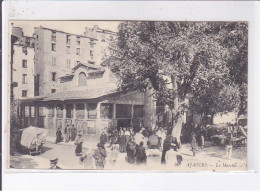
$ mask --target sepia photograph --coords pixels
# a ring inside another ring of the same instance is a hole
[[[243,21],[193,21],[77,21],[9,20],[9,70],[10,78],[8,82],[9,106],[8,148],[7,169],[50,170],[54,172],[65,170],[76,170],[85,172],[96,171],[138,171],[183,172],[209,171],[214,172],[247,171],[247,136],[250,131],[248,125],[248,23]]]

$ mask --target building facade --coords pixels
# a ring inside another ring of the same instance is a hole
[[[27,127],[31,125],[50,129],[49,136],[55,136],[57,128],[61,126],[63,134],[66,125],[71,124],[75,125],[78,131],[83,134],[84,138],[88,141],[92,141],[97,142],[102,131],[111,128],[128,127],[132,126],[136,129],[139,129],[143,123],[145,116],[145,93],[133,92],[124,93],[117,90],[116,79],[108,68],[101,68],[79,63],[73,70],[73,74],[59,78],[60,86],[61,90],[59,92],[42,95],[36,97],[24,99],[20,101],[20,108],[19,113],[21,128]]]
[[[12,62],[11,66],[12,70],[12,83],[14,83],[15,87],[13,87],[13,92],[14,98],[18,98],[33,97],[34,95],[34,58],[35,54],[34,51],[34,47],[35,41],[33,37],[24,36],[22,28],[17,27],[13,27],[12,30],[12,37],[16,39],[12,44],[12,52],[11,54]]]
[[[51,93],[56,93],[59,89],[57,81],[59,77],[62,77],[71,74],[72,68],[76,66],[80,62],[85,62],[94,65],[98,65],[96,63],[95,52],[96,52],[94,48],[97,40],[93,38],[91,38],[81,35],[72,34],[61,31],[45,28],[40,26],[40,27],[35,28],[34,36],[36,41],[35,46],[35,96]]]
[[[27,54],[34,62],[30,64],[32,74],[28,78],[31,82],[32,92],[24,98],[20,98],[18,114],[21,129],[32,125],[49,129],[49,136],[55,136],[57,128],[61,127],[63,134],[66,125],[73,124],[87,141],[97,142],[102,131],[111,128],[129,127],[132,126],[137,130],[142,126],[153,127],[155,115],[155,102],[151,95],[151,91],[143,92],[134,91],[126,93],[118,91],[118,81],[114,74],[106,67],[102,67],[101,65],[105,51],[109,46],[109,42],[116,38],[117,34],[107,30],[102,30],[96,27],[89,31],[88,30],[82,35],[71,34],[61,31],[50,29],[41,26],[34,29],[34,38],[35,42]],[[26,71],[25,69],[19,69],[19,73]],[[19,56],[20,60],[23,56]]]

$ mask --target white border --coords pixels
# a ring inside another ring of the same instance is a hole
[[[138,2],[128,1],[120,2],[116,1],[104,2],[106,1],[92,2],[77,1],[71,2],[67,1],[63,2],[45,1],[7,1],[3,3],[3,35],[2,40],[3,44],[2,87],[2,97],[3,101],[2,114],[2,133],[6,136],[7,116],[7,96],[8,56],[8,20],[12,19],[27,20],[133,20],[198,21],[249,21],[249,128],[248,161],[249,169],[258,172],[260,168],[259,151],[260,140],[259,136],[260,118],[260,109],[258,99],[260,99],[260,91],[258,85],[260,77],[259,73],[260,69],[258,64],[260,51],[259,46],[259,23],[260,15],[259,2],[189,2],[185,1],[179,2],[173,2],[167,1],[163,2],[149,1]],[[260,173],[88,173],[10,173],[6,172],[6,137],[2,136],[3,144],[3,189],[13,190],[60,189],[69,190],[98,189],[102,190],[111,189],[118,189],[116,190],[129,189],[133,190],[142,189],[157,190],[162,189],[187,190],[230,189],[237,190],[246,189],[250,190],[260,188],[259,179]]]

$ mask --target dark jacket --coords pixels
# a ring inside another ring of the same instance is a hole
[[[107,143],[107,135],[105,134],[101,134],[100,139],[100,143],[104,144]]]
[[[135,157],[136,155],[136,160],[137,164],[146,163],[146,161],[147,157],[146,152],[144,147],[137,146],[136,152]]]

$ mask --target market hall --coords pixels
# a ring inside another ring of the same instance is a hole
[[[152,119],[150,111],[152,103],[148,103],[151,101],[151,97],[147,97],[145,92],[134,91],[125,93],[117,90],[116,80],[109,69],[95,68],[91,68],[83,64],[81,64],[73,69],[73,74],[64,76],[59,78],[60,90],[56,93],[51,93],[31,98],[23,98],[19,99],[19,108],[18,106],[20,128],[24,128],[30,126],[34,126],[49,129],[49,136],[55,136],[57,128],[60,124],[63,132],[66,125],[72,124],[76,127],[78,132],[82,133],[84,138],[98,141],[100,135],[104,129],[126,127],[132,126],[137,129],[149,122],[149,119]],[[87,77],[82,76],[83,72]]]

